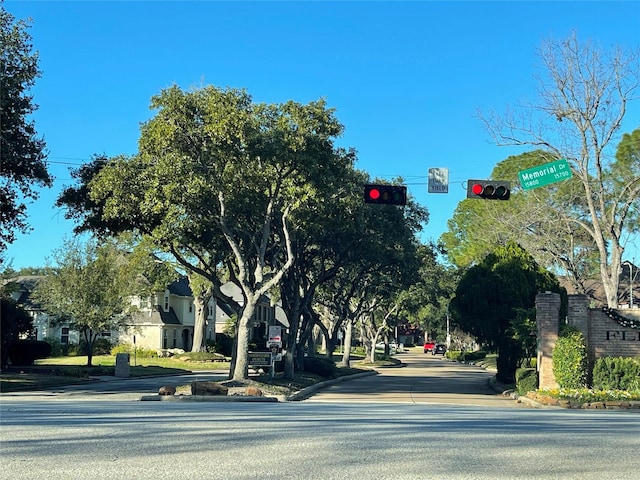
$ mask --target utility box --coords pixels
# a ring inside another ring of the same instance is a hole
[[[130,378],[130,362],[128,353],[117,353],[116,356],[116,363],[114,377]]]

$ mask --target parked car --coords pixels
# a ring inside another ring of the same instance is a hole
[[[437,344],[433,347],[432,351],[432,355],[440,354],[445,355],[446,351],[446,346],[443,344]]]
[[[434,343],[436,342],[428,341],[424,343],[424,353],[432,352],[432,351],[436,344]]]

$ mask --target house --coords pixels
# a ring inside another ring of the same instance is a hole
[[[181,349],[187,351],[192,350],[196,312],[193,295],[186,276],[168,285],[165,290],[144,298],[137,296],[132,297],[131,302],[135,308],[124,328],[118,331],[102,332],[101,336],[108,339],[114,344],[120,343],[153,350]],[[72,329],[69,325],[57,324],[54,317],[48,314],[32,301],[31,294],[38,282],[45,278],[41,276],[20,276],[4,282],[4,287],[11,291],[12,298],[28,312],[34,320],[35,333],[33,337],[38,340],[53,338],[64,344],[78,344],[80,340],[79,332]],[[251,340],[259,346],[266,342],[268,327],[276,324],[285,327],[289,325],[283,310],[279,305],[272,305],[268,296],[263,296],[257,308],[250,335]],[[208,303],[206,331],[206,339],[214,341],[216,333],[223,333],[226,322],[235,315],[230,306],[212,299]],[[221,290],[241,305],[243,300],[241,291],[235,284],[228,282],[222,286]]]
[[[640,308],[640,273],[638,267],[630,261],[623,261],[621,264],[621,272],[619,280],[618,295],[618,309],[636,308]],[[562,287],[566,288],[568,295],[584,293],[591,302],[591,306],[601,306],[607,304],[606,297],[602,283],[599,278],[594,278],[584,282],[585,292],[578,292],[567,278],[560,276],[558,278]]]
[[[256,345],[259,350],[266,349],[266,344],[269,326],[280,325],[285,332],[289,327],[289,323],[285,313],[278,301],[274,306],[266,294],[261,299],[257,306],[251,328],[250,337],[250,341]],[[229,320],[234,315],[234,311],[227,305],[221,302],[216,302],[215,316],[217,320],[215,333],[223,333],[226,324]],[[230,281],[221,286],[221,292],[230,297],[241,306],[243,302],[242,292],[239,287]]]
[[[192,349],[196,314],[193,295],[187,277],[183,277],[168,286],[166,290],[146,299],[135,298],[133,302],[137,310],[132,316],[127,329],[119,334],[119,343],[134,344],[138,347],[158,350],[179,349],[187,351]],[[277,324],[287,327],[288,323],[281,307],[271,305],[269,299],[266,295],[257,307],[250,338],[258,344],[266,342],[268,326]],[[215,335],[224,332],[226,323],[235,316],[233,309],[227,304],[211,299],[208,304],[206,331],[206,339],[215,341]],[[243,300],[241,290],[231,281],[221,287],[222,292],[241,305]]]
[[[157,350],[178,349],[189,351],[192,347],[196,312],[193,295],[187,277],[183,277],[169,285],[163,292],[159,292],[147,298],[133,297],[132,302],[136,308],[125,328],[119,332],[118,343],[132,344],[142,348]],[[212,300],[208,303],[207,322],[207,338],[213,338],[216,322],[214,305],[216,301]]]
[[[79,332],[70,328],[68,324],[63,324],[55,322],[55,317],[42,310],[41,306],[32,299],[32,294],[38,283],[44,279],[44,276],[34,275],[30,276],[20,276],[9,279],[3,282],[3,288],[10,292],[11,298],[20,306],[26,310],[33,320],[34,329],[34,333],[30,338],[35,340],[54,339],[64,345],[71,344],[78,344],[80,339]],[[112,332],[105,332],[105,336],[110,336]]]

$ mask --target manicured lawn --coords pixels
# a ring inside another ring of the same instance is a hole
[[[90,377],[106,375],[113,375],[115,370],[115,357],[110,355],[94,356],[92,360],[92,367],[87,367],[87,356],[49,358],[37,361],[34,366],[13,369],[0,375],[0,392],[30,391],[46,389],[59,385],[66,385],[82,383],[92,381]],[[167,358],[130,358],[130,376],[169,375],[199,370],[217,370],[228,371],[230,363],[220,362],[188,362]]]
[[[170,358],[142,358],[130,356],[130,362],[131,368],[138,367],[156,367],[191,371],[196,370],[229,370],[229,363],[225,362],[191,362]],[[49,358],[35,361],[37,366],[87,366],[87,356],[77,356],[75,357],[63,357]],[[115,367],[116,357],[111,355],[101,355],[92,357],[92,365],[96,367]]]

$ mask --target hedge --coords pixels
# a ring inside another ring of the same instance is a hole
[[[556,380],[560,388],[571,389],[587,388],[588,369],[587,350],[584,335],[580,332],[574,329],[567,329],[559,336],[552,354],[553,372]]]
[[[597,390],[617,390],[640,391],[640,358],[603,357],[596,360],[593,372],[593,388]]]

